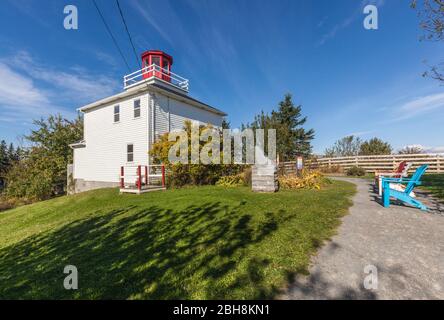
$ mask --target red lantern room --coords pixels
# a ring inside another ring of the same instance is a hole
[[[173,63],[173,58],[169,55],[162,51],[158,50],[150,50],[145,52],[141,54],[143,69],[144,69],[143,76],[144,79],[154,76],[167,82],[171,82],[171,78],[170,75],[171,71],[171,67]]]

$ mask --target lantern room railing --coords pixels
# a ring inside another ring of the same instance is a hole
[[[157,65],[152,64],[130,74],[124,76],[124,90],[137,85],[147,80],[155,79],[160,80],[169,84],[184,91],[188,92],[189,88],[189,80],[182,77],[168,70],[164,69]]]

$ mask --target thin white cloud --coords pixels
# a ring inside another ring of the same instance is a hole
[[[114,56],[102,51],[97,50],[93,52],[93,53],[97,60],[110,66],[115,69],[116,69],[119,67],[119,63]]]
[[[409,119],[419,115],[425,114],[440,108],[444,108],[444,93],[437,94],[433,94],[417,98],[407,102],[395,109],[395,115],[392,121],[399,121]]]
[[[361,17],[363,18],[363,8],[367,5],[372,4],[379,8],[385,4],[385,0],[363,0],[360,4],[359,8],[355,9],[352,14],[339,23],[335,25],[326,33],[322,36],[320,41],[317,44],[317,46],[321,46],[325,44],[329,40],[335,37],[341,30],[345,29],[349,26],[355,21]],[[320,25],[324,25],[323,21]]]
[[[11,68],[0,62],[0,77],[2,80],[0,83],[0,101],[5,104],[15,105],[19,104],[30,105],[45,104],[49,103],[47,96],[40,90],[35,87],[32,80],[23,76],[22,74],[14,72]]]
[[[376,131],[373,130],[370,130],[366,131],[362,131],[351,133],[345,136],[352,136],[359,137],[367,135],[372,133]]]
[[[71,116],[75,113],[68,111],[53,104],[50,99],[49,92],[38,88],[35,84],[33,80],[15,71],[5,64],[0,62],[0,87],[0,122],[4,122],[13,123],[47,115],[51,113],[60,113]]]
[[[13,6],[18,11],[22,14],[26,16],[26,18],[30,18],[32,19],[41,25],[48,28],[52,25],[49,22],[43,18],[38,14],[38,10],[36,10],[36,6],[40,6],[40,3],[36,1],[32,2],[33,1],[22,1],[10,0],[6,0],[9,4]]]
[[[15,67],[23,71],[29,75],[34,79],[44,81],[53,86],[64,90],[63,95],[73,98],[77,98],[81,97],[84,101],[90,101],[99,99],[110,95],[116,92],[120,87],[118,82],[114,79],[101,75],[93,74],[82,68],[73,67],[66,71],[57,70],[45,65],[41,65],[32,58],[28,52],[24,51],[20,51],[16,56],[10,59],[10,63]],[[60,91],[57,95],[61,96]]]
[[[139,2],[140,1],[132,1],[131,3],[134,8],[136,9],[149,25],[156,30],[163,39],[167,41],[170,45],[174,46],[174,43],[169,35],[161,25],[151,14],[150,12],[158,12],[155,7],[150,6],[150,2],[144,2],[144,3],[143,7]],[[163,14],[159,15],[163,17]]]
[[[72,119],[76,115],[75,108],[82,104],[108,96],[119,90],[121,86],[117,80],[103,75],[95,75],[80,67],[68,67],[64,70],[59,70],[47,65],[39,63],[26,51],[20,51],[13,57],[0,57],[0,122],[7,123],[30,123],[34,119],[57,113]]]
[[[429,146],[424,146],[420,144],[414,144],[410,145],[407,145],[402,148],[400,150],[409,148],[412,149],[417,149],[421,151],[423,153],[444,153],[444,146],[433,147]]]
[[[429,153],[444,153],[444,146],[440,146],[438,147],[432,147],[426,148],[426,152]]]

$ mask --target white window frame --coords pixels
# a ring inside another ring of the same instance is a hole
[[[126,162],[129,163],[133,163],[134,161],[134,143],[127,143],[126,148]],[[129,152],[128,147],[131,146],[132,146],[132,152]],[[129,157],[130,153],[132,157],[132,159],[130,162]]]
[[[114,123],[119,123],[120,121],[120,105],[114,105],[113,113],[113,117]],[[118,108],[118,112],[116,114],[116,107]],[[118,119],[116,122],[116,115]]]
[[[133,102],[133,115],[134,119],[137,119],[141,117],[141,99],[135,99]],[[139,114],[140,115],[136,116],[136,110],[138,110]],[[136,108],[136,103],[138,100],[138,108]]]

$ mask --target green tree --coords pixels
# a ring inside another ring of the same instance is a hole
[[[406,146],[399,150],[398,153],[399,154],[420,154],[424,152],[423,148],[419,146],[411,145],[413,146]]]
[[[7,149],[7,145],[5,140],[0,141],[0,190],[2,190],[5,183],[5,176],[8,171],[9,165],[9,159]]]
[[[2,140],[0,143],[0,173],[5,173],[9,164],[9,158],[8,153],[7,144],[5,140]]]
[[[14,147],[13,143],[10,143],[8,150],[8,158],[11,165],[14,162],[19,161],[20,157],[21,150],[20,147],[14,148]]]
[[[351,135],[340,139],[335,142],[334,145],[326,149],[324,153],[326,157],[339,157],[358,156],[361,146],[362,142],[361,138]]]
[[[173,187],[180,187],[186,185],[202,185],[215,184],[220,177],[224,176],[238,174],[244,166],[231,164],[223,164],[223,139],[222,132],[219,130],[219,138],[221,142],[220,151],[220,164],[191,164],[191,141],[192,123],[186,120],[183,129],[187,133],[188,139],[188,158],[189,164],[184,164],[180,163],[176,164],[170,163],[168,157],[170,149],[176,142],[168,140],[168,133],[163,134],[153,145],[149,153],[152,158],[154,163],[162,163],[166,165],[167,171],[167,183]],[[210,125],[199,125],[199,136],[204,130],[215,128]],[[206,144],[211,142],[211,138],[209,142],[199,141],[198,150],[199,154]]]
[[[280,102],[277,110],[273,110],[271,115],[262,112],[255,116],[254,120],[251,124],[247,124],[246,127],[257,129],[265,129],[265,138],[268,142],[268,129],[276,129],[276,151],[281,161],[285,161],[294,160],[296,156],[301,155],[306,157],[310,155],[312,149],[311,142],[314,138],[315,133],[313,129],[307,130],[303,127],[307,121],[307,117],[302,117],[302,105],[295,106],[292,100],[292,94],[286,94],[283,101]],[[267,142],[264,146],[267,147]]]
[[[36,129],[31,131],[30,135],[24,137],[32,144],[27,153],[20,161],[16,162],[6,176],[7,180],[6,194],[11,197],[20,198],[24,198],[32,200],[39,200],[48,198],[52,196],[56,186],[62,187],[66,186],[67,164],[72,162],[73,153],[69,145],[81,139],[83,135],[83,128],[81,119],[79,117],[73,121],[68,120],[59,115],[54,115],[47,118],[34,121]]]
[[[307,120],[307,117],[302,117],[302,105],[295,106],[292,100],[291,94],[286,94],[283,101],[279,102],[279,107],[277,111],[273,111],[271,116],[272,124],[276,128],[277,146],[277,152],[280,156],[282,161],[294,160],[297,155],[307,156],[310,155],[312,149],[311,142],[314,138],[315,133],[313,129],[305,130],[303,127]]]
[[[393,149],[389,143],[385,142],[380,139],[375,137],[361,144],[360,148],[359,155],[387,155],[391,154]]]

